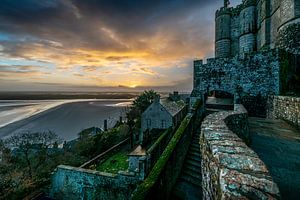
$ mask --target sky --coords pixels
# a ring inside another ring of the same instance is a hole
[[[42,0],[1,0],[0,9],[0,91],[128,91],[150,89],[161,91],[192,91],[193,59],[205,59],[214,56],[214,21],[215,11],[223,5],[223,0]],[[240,0],[231,0],[231,5],[235,6]]]

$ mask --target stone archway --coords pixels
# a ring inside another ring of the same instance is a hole
[[[209,109],[228,110],[233,110],[234,108],[234,95],[231,93],[226,91],[220,90],[210,90],[204,94],[205,103],[205,107]]]

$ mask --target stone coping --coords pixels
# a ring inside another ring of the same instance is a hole
[[[275,95],[269,95],[269,97],[274,98],[276,98],[282,100],[286,100],[286,99],[297,102],[300,102],[300,97],[294,96],[289,96]]]
[[[200,145],[201,143],[202,167],[203,189],[203,194],[205,199],[280,199],[280,195],[279,190],[276,184],[272,179],[265,164],[260,159],[256,153],[246,145],[244,141],[235,133],[231,131],[227,125],[228,122],[232,120],[239,129],[239,123],[248,125],[247,122],[247,111],[242,104],[234,104],[234,111],[227,111],[214,113],[207,116],[202,123]]]
[[[109,173],[105,172],[101,172],[99,171],[93,170],[77,167],[70,166],[64,165],[59,165],[55,170],[55,171],[64,170],[70,171],[84,173],[99,176],[101,176],[113,178],[117,178],[118,176],[119,175],[133,177],[135,177],[135,174],[133,173],[123,171],[119,171],[118,174]]]

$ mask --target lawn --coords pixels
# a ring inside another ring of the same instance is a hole
[[[118,152],[117,152],[102,163],[99,164],[96,168],[97,171],[99,171],[111,173],[116,173],[121,170],[122,171],[126,171],[128,167],[128,160],[127,162],[128,156],[127,157],[128,152],[126,151],[120,151]]]

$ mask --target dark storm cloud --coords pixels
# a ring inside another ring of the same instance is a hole
[[[159,30],[164,29],[168,31],[175,29],[179,31],[178,27],[170,27],[176,25],[178,21],[187,16],[191,11],[215,3],[217,1],[197,0],[166,0],[162,1],[154,0],[75,0],[46,0],[42,1],[38,0],[2,0],[0,6],[0,31],[5,33],[17,35],[30,36],[33,38],[51,40],[59,42],[68,48],[85,48],[109,50],[124,50],[134,48],[141,49],[148,48],[147,41],[139,40],[155,34]],[[110,37],[110,30],[114,34],[116,38]],[[125,40],[129,44],[121,43]],[[25,40],[29,43],[33,40]]]
[[[0,73],[6,73],[8,81],[10,77],[18,77],[28,83],[36,84],[31,79],[43,76],[47,77],[38,81],[47,83],[60,82],[71,85],[75,81],[81,84],[98,87],[106,87],[123,85],[138,89],[154,88],[164,86],[166,90],[172,88],[191,88],[192,81],[191,72],[193,59],[213,56],[214,24],[214,11],[224,3],[220,0],[76,0],[0,0],[0,58],[4,64],[0,68]],[[4,65],[17,64],[24,65],[38,65],[37,68],[30,68],[15,66],[8,68]],[[10,82],[4,82],[6,86],[0,84],[2,88],[9,87]],[[46,75],[50,71],[54,76]]]

